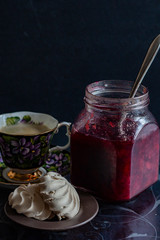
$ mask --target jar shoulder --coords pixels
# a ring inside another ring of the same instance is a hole
[[[155,125],[156,128],[158,128],[158,125],[156,120],[152,113],[148,110],[148,109],[144,111],[130,112],[126,113],[112,114],[89,112],[84,109],[83,109],[76,119],[73,125],[72,129],[85,134],[107,139],[111,139],[115,140],[117,139],[122,140],[135,139],[143,128],[148,125],[148,128],[150,124]]]

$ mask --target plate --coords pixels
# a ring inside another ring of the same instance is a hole
[[[70,154],[68,151],[64,150],[62,151],[53,151],[50,153],[48,158],[44,165],[42,166],[47,172],[52,171],[60,173],[62,176],[66,177],[70,172]],[[12,183],[8,181],[4,178],[2,173],[6,166],[3,161],[1,154],[0,152],[0,186],[1,188],[14,189],[20,185],[21,184],[16,183]]]
[[[31,218],[28,218],[22,214],[18,214],[15,209],[12,209],[8,202],[4,205],[4,210],[7,216],[13,221],[26,227],[28,227],[36,229],[46,230],[59,231],[63,231],[75,228],[83,225],[87,223],[93,219],[96,215],[98,213],[99,207],[99,206],[95,198],[86,192],[78,191],[80,199],[80,209],[77,215],[71,219],[64,220],[58,221],[48,220],[42,221]]]

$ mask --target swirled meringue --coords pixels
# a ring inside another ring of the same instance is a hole
[[[43,198],[45,203],[49,206],[49,208],[58,218],[60,220],[63,218],[67,218],[69,219],[73,217],[79,212],[80,206],[80,201],[79,196],[74,187],[63,177],[59,174],[54,172],[49,172],[48,174],[41,178],[40,182],[40,194],[41,194]]]
[[[21,213],[28,217],[32,217],[39,220],[44,220],[50,217],[51,213],[51,211],[48,206],[44,201],[40,194],[39,189],[39,185],[37,184],[28,184],[27,186],[25,185],[21,185],[14,190],[14,191],[10,193],[8,200],[9,200],[9,205],[13,208],[19,213]]]

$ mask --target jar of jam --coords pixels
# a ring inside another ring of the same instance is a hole
[[[158,180],[159,158],[159,128],[155,119],[148,108],[149,102],[149,94],[147,88],[141,84],[135,98],[129,98],[129,94],[132,88],[133,82],[117,80],[106,80],[93,83],[86,87],[84,102],[85,102],[85,107],[79,115],[72,127],[71,136],[71,183],[78,187],[82,188],[103,199],[112,202],[129,200],[139,194]]]

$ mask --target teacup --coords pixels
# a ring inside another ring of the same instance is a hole
[[[0,116],[0,144],[1,152],[3,160],[7,167],[18,173],[30,173],[42,166],[47,159],[50,151],[57,150],[63,150],[68,148],[70,144],[70,127],[71,123],[65,122],[58,123],[58,120],[51,116],[47,114],[32,112],[24,111],[22,112],[17,112],[2,114]],[[50,148],[51,142],[54,134],[58,132],[58,129],[62,126],[66,126],[68,141],[65,146],[57,146],[53,148]]]

